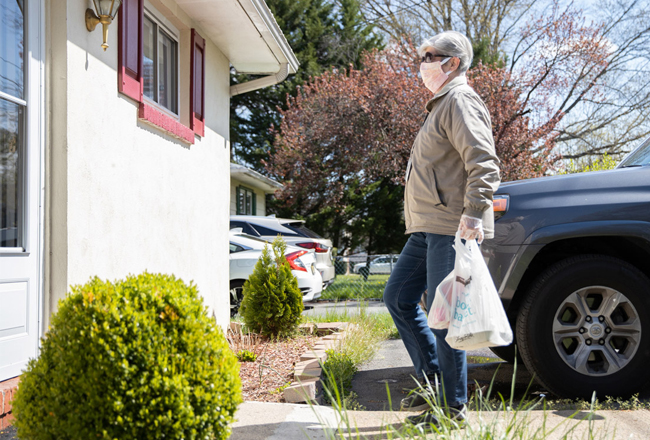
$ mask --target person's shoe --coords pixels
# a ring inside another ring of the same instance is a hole
[[[438,417],[441,415],[440,411],[436,411],[429,409],[420,414],[407,417],[406,420],[410,423],[417,426],[419,425],[426,426],[432,425],[436,427],[440,427],[440,421]],[[467,406],[463,404],[456,407],[450,407],[445,410],[443,414],[450,421],[455,422],[456,426],[461,427],[463,426],[467,417]]]
[[[430,408],[433,397],[431,394],[428,394],[426,398],[419,392],[414,391],[409,395],[401,400],[400,409],[402,411],[421,411]]]
[[[429,391],[429,384],[433,389],[436,385],[436,376],[432,374],[427,376],[429,383],[428,385],[425,379],[420,379],[421,385],[419,388],[412,390],[408,396],[401,400],[400,407],[400,411],[421,411],[430,408],[433,401],[434,403],[434,396]]]

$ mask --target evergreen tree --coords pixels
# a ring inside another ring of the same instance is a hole
[[[336,7],[332,0],[267,0],[267,3],[300,63],[298,72],[277,85],[231,97],[230,133],[231,146],[235,160],[244,163],[261,172],[265,172],[262,161],[267,159],[272,148],[273,141],[272,126],[278,127],[280,123],[278,108],[286,109],[286,95],[296,96],[298,87],[313,77],[332,67],[340,67],[347,68],[350,64],[360,68],[360,56],[363,51],[382,46],[381,38],[373,32],[373,27],[364,21],[360,11],[359,0],[341,0]],[[254,76],[232,73],[231,84],[243,83],[255,78]]]
[[[288,262],[285,256],[286,244],[282,238],[278,236],[272,243],[273,257],[268,246],[264,247],[261,257],[256,264],[253,272],[243,286],[243,299],[241,305],[240,312],[247,327],[266,336],[281,336],[291,334],[296,328],[300,321],[303,309],[302,294],[298,286],[297,279],[292,273]]]

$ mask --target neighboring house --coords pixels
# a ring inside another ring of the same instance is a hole
[[[86,29],[85,12],[94,3],[88,0],[1,0],[0,11],[0,381],[19,375],[29,359],[38,355],[38,345],[69,286],[87,282],[93,276],[111,280],[146,271],[172,274],[197,286],[210,313],[223,328],[229,323],[228,245],[230,186],[229,105],[231,95],[275,84],[297,70],[299,64],[264,0],[124,0],[118,15],[108,29],[108,50],[102,50],[102,24],[91,33]],[[231,65],[238,71],[268,76],[232,87],[229,82]]]
[[[277,190],[283,188],[282,184],[255,171],[242,165],[230,163],[230,215],[253,215],[266,216],[266,194],[272,194]]]

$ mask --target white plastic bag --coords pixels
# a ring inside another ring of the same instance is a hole
[[[466,285],[466,279],[470,278],[471,262],[471,256],[468,252],[457,251],[455,261],[454,268],[436,288],[434,299],[432,303],[431,310],[428,315],[428,324],[430,328],[437,329],[448,329],[453,309],[452,305],[455,304],[455,298],[462,293]],[[464,247],[457,233],[455,248],[459,245]]]
[[[512,341],[512,332],[506,314],[478,245],[475,240],[468,240],[466,244],[462,243],[457,233],[455,243],[456,259],[453,273],[455,277],[454,287],[451,294],[448,333],[445,340],[452,348],[466,350],[495,346],[502,346],[509,345]]]
[[[451,310],[451,306],[455,277],[453,269],[442,282],[437,286],[431,308],[428,313],[428,324],[430,328],[437,329],[447,329],[449,326]]]

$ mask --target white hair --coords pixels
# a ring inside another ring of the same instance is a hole
[[[473,48],[468,38],[464,35],[455,31],[444,31],[424,41],[418,49],[418,54],[423,58],[427,48],[434,48],[438,54],[457,57],[461,60],[458,70],[461,72],[466,72],[471,64],[473,57]]]

